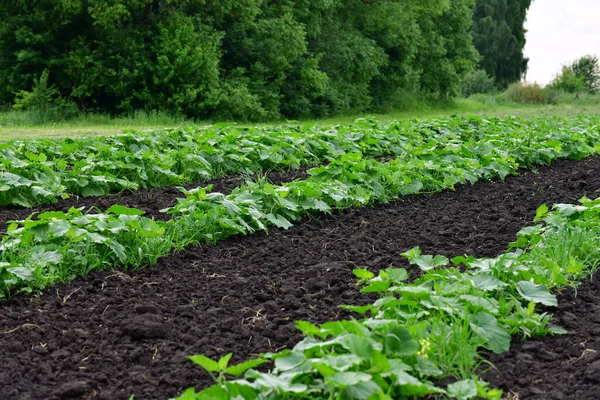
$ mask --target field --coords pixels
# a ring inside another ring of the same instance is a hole
[[[342,126],[213,127],[124,134],[108,138],[19,140],[2,144],[0,283],[0,399],[158,399],[299,398],[303,399],[490,398],[564,398],[591,399],[597,397],[600,306],[595,270],[600,263],[600,157],[600,118],[586,115],[566,117],[455,117],[381,123],[368,118]]]

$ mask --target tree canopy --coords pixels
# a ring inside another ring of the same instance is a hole
[[[427,97],[444,99],[457,94],[461,78],[475,67],[480,58],[475,46],[483,53],[483,68],[503,83],[523,70],[522,53],[514,49],[524,43],[524,31],[517,26],[524,18],[523,1],[500,0],[442,0],[223,0],[6,0],[0,11],[0,103],[13,104],[16,98],[31,90],[44,74],[52,94],[75,104],[81,110],[116,114],[144,110],[159,110],[195,118],[250,120],[320,116],[376,110],[391,106],[403,92],[417,92]],[[495,24],[498,19],[504,20],[496,34],[507,36],[497,40],[511,63],[491,58],[482,46],[485,24]],[[476,17],[472,32],[473,10],[479,16],[488,12],[485,3],[512,3],[499,11],[491,10],[491,20]],[[510,6],[521,13],[512,19]]]
[[[505,89],[509,84],[520,80],[527,70],[528,59],[524,56],[525,36],[526,31],[524,27],[526,16],[532,0],[478,0],[474,11],[472,32],[474,44],[481,56],[480,67],[493,77],[500,88]]]

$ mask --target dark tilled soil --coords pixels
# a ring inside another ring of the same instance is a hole
[[[302,319],[318,323],[345,316],[336,305],[363,303],[369,299],[358,293],[351,270],[356,267],[381,268],[406,265],[399,253],[419,244],[424,252],[450,256],[468,253],[477,256],[493,256],[503,251],[523,226],[530,224],[540,203],[572,202],[583,195],[596,196],[600,188],[600,157],[583,161],[559,161],[534,173],[508,178],[505,183],[482,183],[472,186],[460,186],[457,190],[367,209],[359,209],[300,223],[287,231],[273,230],[268,234],[235,237],[212,246],[194,247],[162,259],[157,266],[139,271],[96,273],[68,284],[58,285],[36,298],[20,296],[0,305],[0,399],[65,399],[69,398],[126,399],[133,393],[137,399],[165,399],[192,385],[204,387],[210,384],[210,377],[186,359],[186,355],[201,353],[214,357],[233,351],[235,361],[246,359],[254,354],[293,346],[300,338],[294,328],[293,320]],[[516,380],[502,380],[503,387],[519,390],[529,384],[517,382],[531,372],[548,368],[547,353],[596,344],[589,329],[578,336],[567,336],[553,348],[553,338],[541,340],[548,352],[535,353],[523,374],[515,370]],[[556,376],[540,372],[536,379],[545,380],[568,395],[579,389],[578,398],[595,398],[596,392],[588,379],[597,379],[593,369],[577,374],[568,371],[574,364],[556,362]],[[570,313],[597,313],[589,303],[597,302],[597,291],[588,290],[584,296],[581,287]],[[579,314],[571,319],[584,325],[593,320],[591,315]],[[515,356],[502,361],[517,363]],[[542,381],[536,381],[536,387],[543,388]]]
[[[484,378],[507,393],[517,393],[519,399],[554,400],[570,399],[585,400],[595,400],[600,398],[600,274],[596,273],[592,280],[584,282],[577,290],[566,290],[559,298],[559,306],[555,313],[554,323],[568,330],[568,334],[536,339],[525,342],[515,342],[508,353],[490,357],[491,362],[495,365],[495,369],[489,371]]]
[[[160,210],[175,205],[178,198],[185,198],[184,194],[176,187],[168,187],[132,190],[127,190],[115,195],[96,197],[73,196],[67,199],[59,200],[55,203],[31,208],[26,208],[14,206],[0,207],[0,234],[6,231],[7,221],[24,219],[33,213],[39,213],[49,211],[59,211],[66,212],[72,207],[84,207],[88,209],[95,206],[104,211],[114,204],[118,204],[130,207],[134,207],[145,211],[145,216],[159,220],[166,220],[170,218],[169,214],[161,213]],[[213,185],[212,191],[228,194],[235,188],[243,183],[245,178],[238,176],[232,176],[193,184],[183,185],[187,190],[201,186]],[[304,166],[298,169],[282,172],[277,171],[266,173],[264,177],[275,184],[279,184],[297,179],[307,179],[306,171],[315,166]]]

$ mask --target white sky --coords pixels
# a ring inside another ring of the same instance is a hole
[[[525,55],[530,58],[527,76],[527,81],[548,84],[563,65],[589,53],[600,57],[600,0],[534,0],[528,12],[527,19],[525,26],[527,30],[525,51]]]

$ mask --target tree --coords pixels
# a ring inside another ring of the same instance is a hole
[[[528,60],[524,55],[523,51],[526,41],[524,23],[532,0],[478,0],[474,11],[472,33],[475,46],[481,55],[479,67],[485,71],[494,78],[499,88],[504,89],[511,83],[519,81],[527,69]]]
[[[597,93],[600,89],[600,67],[598,57],[587,55],[576,60],[569,64],[563,66],[559,74],[553,80],[549,86],[553,88],[571,93],[575,93],[587,91],[591,93]]]
[[[220,0],[6,0],[0,11],[0,103],[11,105],[17,93],[30,92],[43,73],[48,86],[56,89],[56,97],[77,105],[81,110],[116,114],[147,110],[158,110],[194,118],[250,120],[308,117],[371,111],[388,103],[399,90],[416,91],[435,98],[446,98],[455,94],[461,77],[474,67],[477,57],[469,33],[472,17],[471,0]]]

